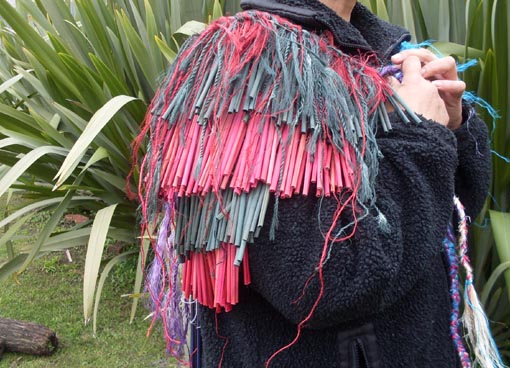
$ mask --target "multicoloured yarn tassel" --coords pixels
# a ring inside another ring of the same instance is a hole
[[[503,364],[496,345],[490,331],[489,323],[479,299],[474,286],[473,271],[468,258],[467,223],[468,219],[465,213],[464,208],[458,197],[454,197],[454,204],[459,217],[458,234],[459,239],[457,244],[458,258],[465,271],[464,306],[464,312],[462,318],[463,325],[466,331],[466,335],[467,341],[475,357],[474,364],[484,368],[500,368],[507,367]],[[452,336],[458,349],[460,358],[464,368],[472,366],[469,360],[466,356],[465,350],[462,344],[458,339],[457,321],[454,321],[454,317],[452,314]],[[454,297],[453,301],[455,314],[456,306]],[[453,289],[456,281],[452,281]]]
[[[135,152],[147,135],[149,140],[146,156],[141,163],[139,187],[143,234],[152,233],[149,224],[159,223],[159,236],[152,241],[155,258],[146,283],[156,316],[167,320],[180,317],[172,306],[183,305],[190,299],[218,311],[229,311],[238,301],[239,283],[249,284],[248,244],[254,242],[263,226],[271,196],[276,197],[275,216],[279,199],[300,195],[332,196],[344,199],[341,207],[372,209],[376,201],[374,188],[380,154],[375,137],[377,129],[392,130],[384,102],[390,102],[405,121],[421,121],[410,111],[403,112],[400,106],[405,106],[378,71],[376,56],[354,57],[335,49],[332,33],[313,34],[282,18],[263,12],[250,11],[217,20],[199,35],[187,40],[152,102],[141,133],[135,144]],[[178,263],[182,264],[182,296],[176,290],[181,284],[172,278]],[[186,340],[167,332],[167,341],[176,348]],[[167,245],[170,233],[173,239],[170,251]],[[273,231],[277,224],[276,217],[271,222]]]
[[[447,231],[447,235],[443,241],[443,245],[449,262],[450,290],[450,294],[452,303],[452,307],[450,327],[450,333],[456,348],[463,368],[471,368],[471,359],[465,347],[459,330],[460,324],[460,307],[461,297],[459,283],[459,263],[456,251],[456,238],[451,224],[450,224]]]

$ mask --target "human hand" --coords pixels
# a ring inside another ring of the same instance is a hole
[[[444,126],[448,126],[450,120],[445,103],[441,97],[438,88],[430,81],[424,78],[422,74],[422,67],[420,59],[414,55],[409,55],[401,63],[401,67],[403,74],[403,78],[401,84],[396,78],[392,78],[390,82],[392,86],[409,107],[412,110],[428,119],[434,120]]]
[[[458,80],[456,62],[451,56],[439,58],[429,50],[425,49],[411,49],[400,52],[392,57],[392,62],[396,65],[401,65],[405,59],[411,56],[418,57],[422,65],[421,74],[424,78],[430,81],[438,90],[440,95],[444,102],[448,113],[449,119],[447,127],[453,129],[460,127],[462,120],[462,96],[465,90],[466,86],[463,81]]]

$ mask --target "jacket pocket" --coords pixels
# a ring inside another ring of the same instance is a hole
[[[338,362],[337,366],[341,368],[380,368],[380,357],[376,338],[373,325],[370,323],[359,327],[343,330],[337,334],[337,350]]]

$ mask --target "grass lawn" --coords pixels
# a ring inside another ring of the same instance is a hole
[[[128,367],[174,367],[173,361],[166,356],[164,340],[160,329],[156,329],[148,339],[145,335],[150,321],[142,321],[146,311],[141,305],[134,323],[129,325],[130,301],[120,296],[130,292],[132,281],[126,265],[112,275],[105,286],[99,307],[97,337],[92,336],[92,325],[84,326],[82,306],[83,249],[70,251],[74,262],[68,263],[63,255],[49,255],[38,260],[30,268],[18,278],[18,284],[12,278],[0,285],[0,317],[36,322],[44,325],[55,331],[59,339],[60,345],[56,353],[49,357],[36,357],[20,354],[6,353],[0,361],[0,367]]]
[[[164,338],[160,326],[155,327],[150,337],[145,336],[151,320],[143,321],[148,311],[140,304],[134,323],[129,324],[131,300],[120,296],[132,292],[136,265],[136,256],[114,267],[104,286],[98,311],[97,336],[93,337],[92,324],[84,326],[83,315],[82,292],[84,262],[86,247],[69,249],[72,260],[70,263],[63,252],[49,254],[33,262],[29,268],[15,280],[12,278],[0,283],[0,317],[33,322],[44,325],[56,332],[59,339],[59,349],[50,357],[37,357],[6,352],[0,360],[0,367],[13,368],[19,367],[30,368],[63,367],[67,368],[82,367],[112,368],[123,367],[176,367],[175,361],[166,354]],[[41,213],[33,216],[21,229],[13,244],[15,253],[33,241],[49,214]],[[7,259],[6,245],[0,247],[0,264]],[[4,198],[0,198],[0,220],[5,208]],[[115,254],[115,246],[104,251],[111,256]]]

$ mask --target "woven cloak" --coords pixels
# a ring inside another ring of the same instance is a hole
[[[230,310],[238,301],[239,282],[250,283],[248,245],[255,241],[262,226],[271,226],[271,232],[277,230],[277,200],[304,195],[335,196],[341,204],[364,210],[373,208],[375,201],[374,186],[380,155],[375,138],[376,130],[391,130],[384,102],[389,101],[403,117],[407,118],[398,107],[387,83],[378,73],[376,56],[350,56],[335,48],[331,33],[314,34],[282,18],[262,12],[250,11],[217,20],[198,36],[192,37],[184,44],[151,104],[140,139],[149,137],[147,152],[141,164],[140,198],[144,233],[159,232],[152,240],[154,260],[146,280],[156,317],[162,317],[170,331],[170,341],[185,341],[185,327],[175,323],[178,306],[191,300],[218,310]],[[265,219],[271,195],[275,197],[274,219]],[[179,264],[184,264],[179,278],[176,270]]]

